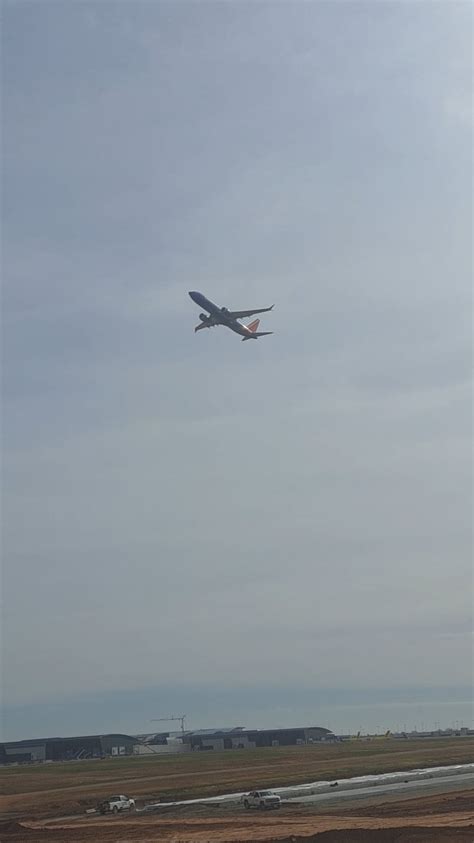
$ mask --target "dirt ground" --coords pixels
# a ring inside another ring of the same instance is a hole
[[[474,760],[474,738],[453,740],[348,742],[344,744],[307,746],[215,753],[191,753],[178,756],[118,759],[21,766],[0,769],[0,816],[10,819],[53,817],[81,813],[116,791],[134,797],[139,808],[147,803],[206,797],[226,793],[247,791],[256,788],[269,788],[313,781],[341,779],[354,776],[441,765],[469,763]]]
[[[444,794],[438,794],[384,804],[367,804],[363,807],[333,808],[330,813],[324,809],[292,804],[283,806],[280,811],[271,813],[247,812],[234,806],[199,806],[168,809],[165,815],[133,815],[121,817],[84,817],[68,820],[11,820],[0,824],[0,842],[5,843],[93,843],[98,840],[108,843],[311,843],[315,841],[319,843],[474,843],[474,790]]]
[[[84,814],[100,797],[116,792],[127,793],[136,798],[139,806],[149,801],[165,801],[266,787],[386,771],[472,761],[472,741],[419,745],[400,742],[345,746],[309,747],[237,753],[209,753],[163,759],[83,762],[10,768],[0,770],[0,843],[109,843],[312,843],[474,843],[474,790],[436,792],[414,798],[381,796],[361,801],[318,805],[287,803],[276,813],[247,812],[234,804],[213,804],[162,808],[160,812],[102,817]]]

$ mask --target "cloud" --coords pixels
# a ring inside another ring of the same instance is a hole
[[[429,16],[400,7],[306,6],[295,17],[282,8],[208,4],[198,16],[192,5],[57,9],[11,5],[7,9],[5,96],[5,282],[4,475],[5,684],[11,704],[116,690],[150,688],[158,666],[165,685],[210,683],[218,672],[222,686],[287,687],[365,688],[464,684],[469,644],[470,531],[468,450],[471,436],[470,384],[467,363],[471,342],[469,138],[462,124],[446,115],[445,104],[463,100],[462,80],[469,60],[461,17],[434,7]],[[219,304],[237,308],[277,304],[264,323],[276,333],[260,343],[242,344],[222,328],[193,335],[197,312],[187,290],[202,289]],[[331,45],[343,39],[346,52],[336,54]]]

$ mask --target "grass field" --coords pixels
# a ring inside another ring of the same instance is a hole
[[[274,787],[320,780],[333,780],[351,776],[469,762],[474,760],[474,740],[470,738],[414,741],[381,740],[368,742],[362,741],[334,744],[221,752],[193,753],[181,755],[141,757],[0,768],[0,811],[10,814],[15,813],[40,816],[81,811],[97,802],[99,798],[118,792],[126,793],[141,802],[179,798],[194,798],[261,787]]]

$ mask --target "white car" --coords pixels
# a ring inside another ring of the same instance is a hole
[[[242,797],[243,804],[246,809],[254,808],[258,808],[262,810],[271,809],[279,809],[281,806],[281,801],[280,797],[269,790],[261,790],[259,791],[253,791],[247,794]]]
[[[116,814],[120,811],[127,810],[133,810],[135,807],[135,800],[123,795],[113,796],[101,802],[98,806],[98,810],[101,814],[110,813]]]

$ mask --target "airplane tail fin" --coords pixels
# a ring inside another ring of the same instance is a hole
[[[251,323],[246,327],[252,333],[248,336],[244,336],[242,341],[244,341],[255,338],[268,335],[274,332],[259,332],[257,331],[260,321],[258,318]]]

